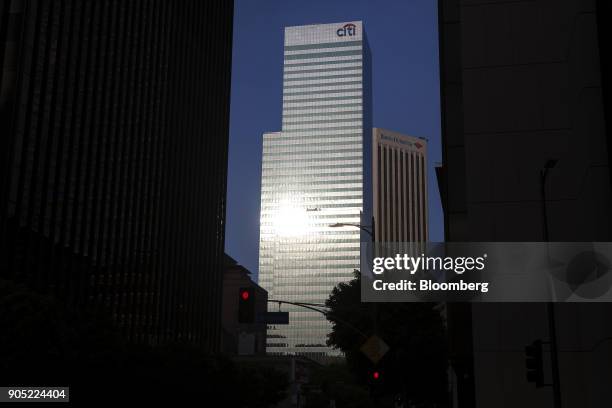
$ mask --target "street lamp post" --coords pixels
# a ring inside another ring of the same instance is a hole
[[[352,223],[333,223],[335,224],[331,224],[328,226],[332,228],[345,227],[355,227],[360,229],[367,233],[371,238],[372,242],[376,241],[375,240],[374,229],[373,225],[371,226],[365,226],[360,224]]]
[[[549,325],[549,329],[551,356],[552,385],[553,389],[553,402],[555,408],[561,408],[560,380],[556,330],[556,323],[554,306],[554,302],[549,302],[547,306]],[[549,170],[555,167],[558,160],[554,159],[548,159],[540,172],[540,179],[541,199],[543,238],[545,242],[549,243],[549,234],[547,214],[546,195],[546,182]]]
[[[543,240],[548,243],[549,240],[549,235],[547,215],[546,196],[546,182],[549,170],[555,167],[558,160],[554,159],[550,159],[546,161],[544,166],[540,171],[540,182],[541,198],[541,202],[543,229]]]

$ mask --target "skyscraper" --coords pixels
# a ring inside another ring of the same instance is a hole
[[[269,293],[269,298],[297,302],[323,303],[337,282],[351,280],[354,270],[359,268],[361,230],[355,227],[331,228],[336,223],[369,224],[371,219],[371,135],[371,84],[369,50],[362,22],[352,22],[289,27],[285,28],[282,131],[263,135],[263,149],[259,275],[260,283]],[[290,307],[290,325],[269,327],[267,349],[268,353],[322,355],[331,352],[325,344],[330,325],[321,314],[298,307]]]
[[[51,294],[73,310],[94,308],[111,316],[131,342],[146,343],[182,341],[213,351],[220,347],[220,326],[233,6],[227,1],[44,1],[8,1],[0,2],[0,234],[0,278],[22,282],[43,293]]]
[[[428,236],[427,207],[427,165],[426,161],[427,142],[420,138],[405,135],[385,129],[374,128],[372,133],[373,141],[373,174],[375,237],[380,242],[427,242]]]

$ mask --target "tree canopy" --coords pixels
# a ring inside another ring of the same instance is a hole
[[[354,279],[337,285],[326,302],[326,306],[330,309],[328,319],[333,325],[332,331],[329,335],[327,343],[345,353],[348,364],[362,382],[376,388],[381,395],[401,395],[413,403],[429,406],[444,406],[448,401],[447,372],[447,352],[444,322],[440,312],[441,306],[435,303],[371,303],[361,302],[361,275],[357,270]],[[373,364],[360,350],[369,335],[377,334],[391,348],[377,364]],[[380,378],[374,383],[370,377],[374,370],[380,373]]]

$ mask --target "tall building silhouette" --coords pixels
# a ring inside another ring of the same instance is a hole
[[[233,5],[231,1],[82,1],[0,1],[0,154],[0,276],[56,296],[73,309],[92,308],[109,313],[132,342],[184,341],[213,351],[219,347],[226,180]]]
[[[371,223],[371,83],[369,50],[362,22],[349,22],[285,27],[282,131],[263,134],[263,143],[259,283],[269,294],[270,299],[323,304],[337,283],[352,279],[354,270],[359,268],[361,233],[360,228],[351,226],[332,228],[333,223]],[[289,326],[269,326],[267,352],[277,354],[302,354],[316,356],[331,354],[325,340],[332,326],[321,314],[298,307],[288,307],[290,318]]]
[[[603,1],[556,1],[476,2],[457,0],[439,1],[440,59],[443,164],[438,170],[447,241],[469,242],[550,241],[557,242],[608,241],[612,240],[611,148],[609,102],[607,12]],[[598,407],[610,405],[609,385],[612,378],[612,366],[607,363],[612,352],[611,305],[603,303],[553,304],[556,331],[552,331],[545,304],[447,304],[454,399],[457,407],[515,406],[528,407],[557,407],[550,387],[537,388],[527,381],[522,350],[535,339],[546,341],[556,336],[558,347],[561,407]],[[540,174],[548,160],[556,160],[542,189]],[[546,364],[546,383],[550,382],[550,365]]]

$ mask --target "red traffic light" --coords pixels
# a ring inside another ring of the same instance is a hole
[[[374,380],[378,380],[380,377],[380,373],[378,371],[374,371],[372,375],[372,376]]]
[[[243,287],[239,289],[238,317],[238,323],[248,324],[254,323],[255,319],[255,306],[256,294],[252,288]]]

